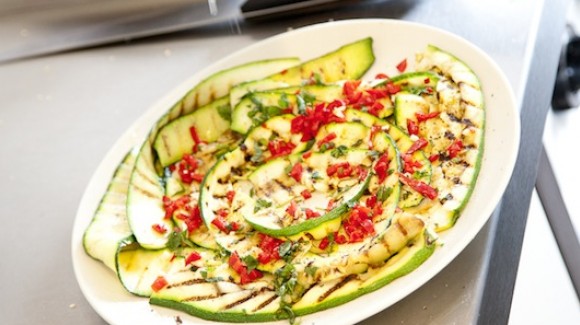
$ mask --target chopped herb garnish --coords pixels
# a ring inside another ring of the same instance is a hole
[[[321,176],[319,171],[313,171],[311,175],[312,180],[315,180],[322,179],[322,176]]]
[[[251,162],[256,163],[260,162],[262,158],[263,152],[263,150],[259,147],[261,146],[254,146],[254,154],[250,159]]]
[[[278,101],[278,105],[281,107],[286,108],[288,108],[290,105],[287,94],[285,93],[283,93]]]
[[[311,266],[306,266],[305,269],[306,274],[312,277],[314,277],[318,268],[319,267]]]
[[[381,201],[379,202],[384,202],[391,194],[393,191],[393,189],[391,187],[381,186],[377,192],[376,197],[377,195],[377,200]]]
[[[366,154],[373,159],[377,159],[379,156],[380,154],[381,153],[375,150],[371,150]]]
[[[231,121],[231,114],[230,105],[221,105],[223,106],[218,106],[217,111],[218,109],[218,113],[222,119],[226,120],[227,121]]]
[[[187,247],[192,247],[194,246],[191,242],[187,237],[187,231],[182,231],[184,232],[173,232],[169,235],[167,243],[167,248],[168,248],[173,251],[180,249],[178,248]]]
[[[327,151],[327,150],[335,148],[335,143],[331,142],[327,142],[323,144],[322,144],[320,148],[320,151],[323,152]]]
[[[305,114],[306,110],[306,103],[303,97],[304,96],[298,95],[296,96],[297,102],[297,104],[298,114],[302,114],[301,115]]]
[[[302,95],[304,99],[307,104],[313,104],[315,102],[316,98],[317,97],[313,94],[307,92],[303,92]]]
[[[429,175],[429,172],[426,170],[416,170],[415,172],[414,170],[413,176],[415,179],[419,179]]]
[[[358,147],[362,145],[364,141],[361,139],[357,140],[353,145],[353,147]]]
[[[254,208],[254,213],[255,213],[264,208],[268,208],[272,206],[272,202],[271,202],[261,198],[256,200],[256,204]]]
[[[256,268],[258,264],[258,260],[252,256],[250,255],[248,255],[244,257],[243,256],[242,260],[247,268],[248,268],[248,271],[250,271]]]
[[[338,158],[347,154],[348,148],[344,145],[340,145],[331,151],[331,156],[335,158]]]
[[[278,250],[279,256],[283,257],[285,256],[291,251],[292,247],[292,243],[289,241],[284,241],[278,248]]]

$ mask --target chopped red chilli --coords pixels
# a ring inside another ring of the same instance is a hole
[[[421,195],[430,199],[435,199],[437,196],[437,190],[425,183],[416,179],[407,176],[403,174],[399,174],[399,177],[402,183],[407,185],[413,189],[414,190],[421,194]]]
[[[270,159],[277,158],[277,157],[286,156],[290,154],[296,146],[294,143],[290,142],[286,142],[282,140],[273,140],[269,142],[267,146],[269,151],[271,155]]]
[[[390,160],[387,153],[384,153],[384,154],[380,156],[378,160],[376,162],[373,168],[378,178],[379,182],[379,183],[383,183],[387,177],[388,175],[388,167]]]
[[[319,249],[324,250],[330,245],[330,241],[328,237],[324,237],[321,241],[318,246]]]
[[[314,139],[318,131],[323,125],[334,122],[344,122],[345,119],[334,114],[334,109],[342,106],[345,104],[340,100],[336,100],[330,103],[319,103],[312,107],[307,107],[304,113],[293,118],[291,122],[291,132],[294,134],[302,134],[301,141],[304,142]]]
[[[257,261],[262,264],[266,264],[272,261],[280,260],[279,249],[280,246],[284,241],[261,233],[259,234],[260,242],[259,246],[262,251],[258,256]]]
[[[439,116],[440,112],[432,112],[424,114],[422,113],[416,112],[415,115],[419,123],[423,122],[428,120]]]
[[[287,214],[289,214],[293,219],[295,216],[296,212],[298,208],[298,207],[295,201],[293,200],[292,200],[286,210],[285,210]]]
[[[194,142],[193,152],[197,152],[200,144],[205,144],[206,142],[200,139],[196,129],[193,125],[189,130],[192,138]]]
[[[351,211],[348,217],[343,222],[343,226],[348,237],[348,242],[352,243],[356,242],[360,242],[366,237],[374,235],[375,231],[372,219],[373,212],[370,208],[357,205]]]
[[[203,222],[201,218],[201,215],[200,210],[198,205],[194,205],[196,206],[190,208],[188,205],[187,209],[189,212],[189,214],[181,213],[176,216],[176,218],[177,218],[184,221],[187,227],[188,233],[191,233],[197,229],[201,226]]]
[[[152,290],[155,292],[157,292],[166,287],[168,284],[167,280],[162,276],[158,276],[154,281],[151,286]]]
[[[303,169],[302,165],[300,163],[296,163],[292,168],[289,174],[289,176],[296,180],[296,182],[300,182],[301,180]]]
[[[177,168],[178,172],[183,183],[190,184],[194,181],[201,182],[204,176],[195,172],[198,167],[198,163],[195,157],[189,154],[185,154],[180,162],[178,163]]]
[[[185,264],[186,266],[196,261],[201,259],[201,255],[200,254],[196,252],[193,252],[187,256],[185,260]]]
[[[257,269],[248,270],[247,266],[243,262],[237,253],[238,252],[233,252],[230,256],[228,263],[231,268],[240,276],[240,284],[247,284],[253,282],[258,279],[264,275]]]
[[[399,72],[404,72],[406,70],[407,66],[407,59],[405,59],[401,61],[396,67]]]
[[[417,168],[421,168],[423,166],[419,161],[413,160],[413,159],[412,155],[407,154],[403,154],[405,155],[402,155],[403,161],[404,162],[403,171],[406,173],[413,173]]]
[[[428,141],[423,138],[420,138],[416,141],[415,141],[407,151],[406,154],[409,155],[413,154],[415,152],[424,148],[428,145]]]
[[[454,158],[462,151],[464,147],[462,141],[458,139],[457,139],[447,148],[449,158]]]
[[[317,144],[319,147],[327,143],[328,143],[333,140],[337,137],[336,133],[332,132],[331,132],[318,142]]]
[[[152,224],[152,229],[156,232],[160,234],[164,234],[168,231],[167,230],[164,225],[158,224],[154,224],[153,226]]]
[[[407,119],[407,133],[410,135],[417,135],[419,131],[418,124],[413,120]]]
[[[232,190],[226,193],[226,197],[230,205],[231,205],[234,199],[236,192]]]
[[[306,208],[305,211],[306,218],[309,219],[316,218],[320,216],[320,213],[319,213],[308,208]]]
[[[308,199],[312,197],[312,196],[311,192],[307,189],[306,189],[301,192],[301,196],[305,199]]]

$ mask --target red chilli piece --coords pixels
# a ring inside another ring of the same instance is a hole
[[[404,72],[406,70],[407,66],[407,59],[402,60],[399,64],[398,63],[396,67],[399,72]]]
[[[193,152],[194,151],[195,153],[199,149],[199,145],[201,144],[205,144],[206,142],[201,140],[199,136],[195,127],[193,126],[189,128],[190,134],[194,142]]]
[[[412,155],[408,154],[406,154],[402,155],[402,156],[404,164],[403,170],[407,173],[412,173],[416,170],[414,169],[420,168],[423,166],[419,161],[413,160],[413,159]]]
[[[386,85],[386,89],[389,94],[395,94],[401,91],[401,87],[398,85],[393,84],[395,83],[389,82]]]
[[[260,233],[259,235],[260,241],[259,246],[262,251],[259,255],[257,259],[259,263],[264,264],[280,259],[279,250],[280,245],[285,241]]]
[[[160,224],[154,224],[153,226],[152,224],[152,229],[156,232],[160,234],[165,234],[167,232],[167,228],[164,226]]]
[[[297,183],[299,181],[300,183],[303,170],[303,168],[301,164],[300,163],[296,163],[292,168],[289,174],[289,176],[295,179]]]
[[[294,143],[290,142],[286,142],[282,140],[272,140],[274,141],[270,141],[267,145],[269,151],[270,151],[271,155],[270,159],[288,155],[291,153],[296,146]]]
[[[308,208],[305,209],[305,214],[307,219],[311,219],[316,218],[320,216],[320,213],[319,213]]]
[[[202,258],[200,254],[196,252],[193,252],[187,256],[185,260],[185,264],[186,266],[192,263],[201,259]]]
[[[305,199],[308,199],[312,197],[312,196],[311,192],[307,189],[306,189],[301,192],[301,196]]]
[[[155,292],[157,292],[166,287],[168,284],[167,280],[162,276],[158,276],[154,281],[151,286],[152,290]]]
[[[323,145],[324,144],[328,143],[333,140],[336,139],[337,136],[336,133],[332,132],[328,134],[327,134],[324,138],[320,140],[317,144],[319,147]]]
[[[462,141],[458,139],[456,139],[447,149],[449,158],[454,158],[462,151],[464,147]]]
[[[293,219],[295,216],[295,214],[298,208],[298,207],[295,201],[293,200],[292,200],[287,208],[286,208],[285,212],[291,216]]]
[[[419,129],[418,124],[413,120],[407,119],[407,131],[409,135],[418,135]]]
[[[379,73],[375,75],[375,79],[389,79],[388,75],[384,73]]]
[[[231,205],[234,199],[236,192],[232,190],[226,193],[226,197],[230,205]]]
[[[324,237],[321,241],[318,246],[319,249],[324,250],[330,245],[330,241],[328,237]]]
[[[406,154],[409,155],[413,154],[415,152],[424,148],[428,145],[428,141],[427,140],[423,138],[420,138],[416,141],[415,141],[407,151]]]
[[[428,120],[439,116],[440,114],[440,112],[432,112],[424,114],[425,113],[421,113],[417,112],[419,113],[415,113],[416,118],[419,123],[423,122]]]
[[[235,223],[227,224],[225,220],[221,216],[217,216],[212,220],[211,224],[212,224],[221,231],[227,234],[231,232],[231,231],[235,231],[240,228],[238,227],[240,226]]]
[[[375,164],[373,168],[379,180],[379,183],[383,183],[387,177],[388,175],[388,167],[390,160],[386,152],[385,154],[381,155]]]
[[[247,267],[240,258],[237,252],[233,252],[230,256],[228,263],[231,268],[240,276],[240,283],[245,284],[250,283],[262,277],[263,275],[258,269],[253,269],[249,272]]]
[[[399,174],[399,177],[402,183],[407,185],[411,187],[411,188],[419,193],[423,196],[428,198],[432,200],[436,198],[438,194],[436,189],[427,184],[423,182],[407,176],[403,174]]]

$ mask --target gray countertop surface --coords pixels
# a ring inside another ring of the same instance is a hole
[[[212,25],[172,34],[84,49],[0,64],[0,219],[2,223],[0,281],[0,316],[3,324],[99,324],[104,323],[84,298],[74,277],[70,251],[72,227],[80,200],[91,176],[107,152],[131,124],[153,103],[183,81],[212,62],[248,45],[286,30],[324,21],[364,17],[401,19],[420,22],[442,28],[462,36],[484,50],[499,64],[513,87],[518,103],[522,105],[533,58],[541,31],[542,13],[547,1],[537,0],[488,1],[450,0],[446,1],[372,1],[354,6],[263,22],[246,22],[230,18]],[[487,271],[490,244],[494,239],[495,214],[471,244],[443,271],[421,288],[393,306],[362,322],[366,324],[472,324],[478,320]],[[63,28],[83,28],[82,21],[76,21]],[[566,16],[551,17],[560,25]],[[14,18],[9,23],[13,29],[16,24]],[[540,90],[551,93],[551,86]],[[540,137],[543,129],[533,130]],[[28,26],[26,34],[35,29]],[[16,37],[22,37],[22,28]]]

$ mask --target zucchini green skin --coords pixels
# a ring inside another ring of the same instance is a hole
[[[294,305],[292,309],[297,316],[310,314],[341,305],[368,293],[378,290],[393,281],[410,273],[416,269],[428,259],[435,251],[436,245],[425,239],[425,234],[416,239],[412,246],[406,248],[398,254],[402,256],[399,260],[392,264],[388,263],[374,271],[379,275],[365,281],[351,275],[351,279],[345,278],[346,283],[342,284],[342,288],[349,286],[348,282],[352,282],[351,287],[356,287],[356,289],[343,292],[340,289],[318,304],[305,307]]]
[[[241,134],[246,134],[253,129],[269,118],[283,114],[284,111],[290,109],[294,115],[299,114],[299,110],[300,100],[305,100],[301,97],[305,94],[315,97],[315,102],[327,102],[342,97],[342,87],[335,85],[307,85],[305,86],[299,86],[249,93],[240,100],[232,110],[232,117],[231,129]]]
[[[409,72],[398,75],[393,77],[388,80],[396,85],[400,86],[404,90],[413,93],[417,90],[422,89],[426,87],[436,87],[437,83],[441,77],[435,73],[428,71],[416,71],[414,72]]]
[[[385,120],[376,117],[370,114],[354,109],[347,109],[345,112],[345,117],[347,121],[363,123],[366,127],[379,126],[386,128],[385,132],[395,141],[397,150],[400,156],[408,150],[412,146],[413,142],[405,132],[397,126],[390,123]],[[417,169],[421,175],[418,179],[428,184],[431,182],[432,172],[432,164],[422,150],[417,150],[412,156],[414,160],[420,162],[422,166]],[[399,207],[404,208],[410,208],[419,205],[423,200],[423,196],[409,188],[407,185],[403,185],[401,191],[401,198],[399,201]]]
[[[216,99],[227,95],[233,85],[245,81],[259,79],[288,68],[296,64],[296,58],[276,59],[256,61],[240,65],[215,73],[201,82],[176,103],[171,109],[156,122],[140,147],[134,170],[132,173],[127,196],[127,215],[131,229],[139,243],[144,247],[150,249],[159,249],[165,247],[170,233],[160,234],[151,229],[154,224],[159,224],[168,229],[172,229],[172,221],[164,219],[162,199],[165,194],[161,179],[159,176],[161,168],[154,152],[153,145],[159,131],[163,126],[179,117],[192,112],[199,107],[207,104]]]
[[[318,76],[321,82],[326,84],[336,82],[342,80],[357,79],[363,76],[373,64],[375,60],[373,49],[373,42],[372,38],[368,37],[363,39],[344,45],[334,51],[273,75],[267,78],[273,80],[286,82],[290,85],[300,85],[303,80],[309,80],[314,76]]]
[[[189,114],[177,118],[161,128],[158,133],[153,144],[158,159],[162,167],[166,167],[182,159],[183,155],[192,153],[195,143],[190,132],[190,128],[194,127],[198,134],[199,138],[207,143],[216,141],[221,135],[230,129],[230,113],[229,98],[224,96],[200,108]]]
[[[133,153],[128,152],[115,170],[107,188],[94,214],[91,222],[84,233],[82,242],[85,252],[91,257],[102,262],[108,267],[116,272],[115,263],[115,257],[117,249],[124,240],[132,234],[127,219],[125,210],[127,195],[128,181],[135,162],[135,157]]]
[[[337,280],[350,282],[349,286],[343,286],[314,305],[303,306],[299,301],[291,306],[294,314],[300,316],[313,313],[343,304],[368,293],[379,289],[398,278],[405,276],[417,268],[432,255],[436,246],[424,231],[408,245],[391,258],[382,266],[373,268],[369,271],[372,275],[367,278],[361,278],[357,275],[351,275]],[[150,304],[166,307],[183,311],[191,315],[208,320],[239,323],[272,321],[289,318],[287,314],[278,308],[274,311],[258,313],[246,313],[238,311],[227,311],[216,309],[207,309],[196,304],[196,300],[189,302],[183,300],[188,296],[177,296],[161,292],[151,295]]]
[[[250,313],[228,312],[224,312],[208,311],[186,303],[155,297],[151,297],[149,301],[152,305],[160,306],[182,311],[190,315],[201,318],[206,320],[222,322],[239,323],[267,322],[281,320],[288,318],[285,313],[262,313],[254,314]]]
[[[433,71],[446,78],[448,83],[453,86],[455,92],[453,96],[448,96],[449,86],[437,90],[438,96],[443,101],[448,101],[450,104],[433,123],[445,122],[454,132],[455,138],[463,141],[465,146],[471,146],[469,152],[458,157],[438,164],[433,168],[440,168],[443,174],[442,179],[448,182],[452,182],[456,175],[460,175],[460,183],[455,185],[465,186],[465,191],[453,196],[453,205],[446,207],[448,202],[442,202],[437,206],[441,211],[434,222],[435,230],[440,232],[453,227],[471,196],[474,189],[481,166],[484,149],[485,130],[486,118],[485,105],[480,82],[475,73],[461,60],[449,53],[430,44],[424,53],[418,58],[417,67],[420,69]],[[442,140],[440,145],[437,140],[432,140],[433,148],[440,148],[446,145]],[[475,157],[470,153],[476,149]],[[444,198],[447,194],[440,194]],[[439,83],[444,82],[442,77]],[[427,210],[428,214],[433,210]],[[449,175],[445,171],[450,171]]]

